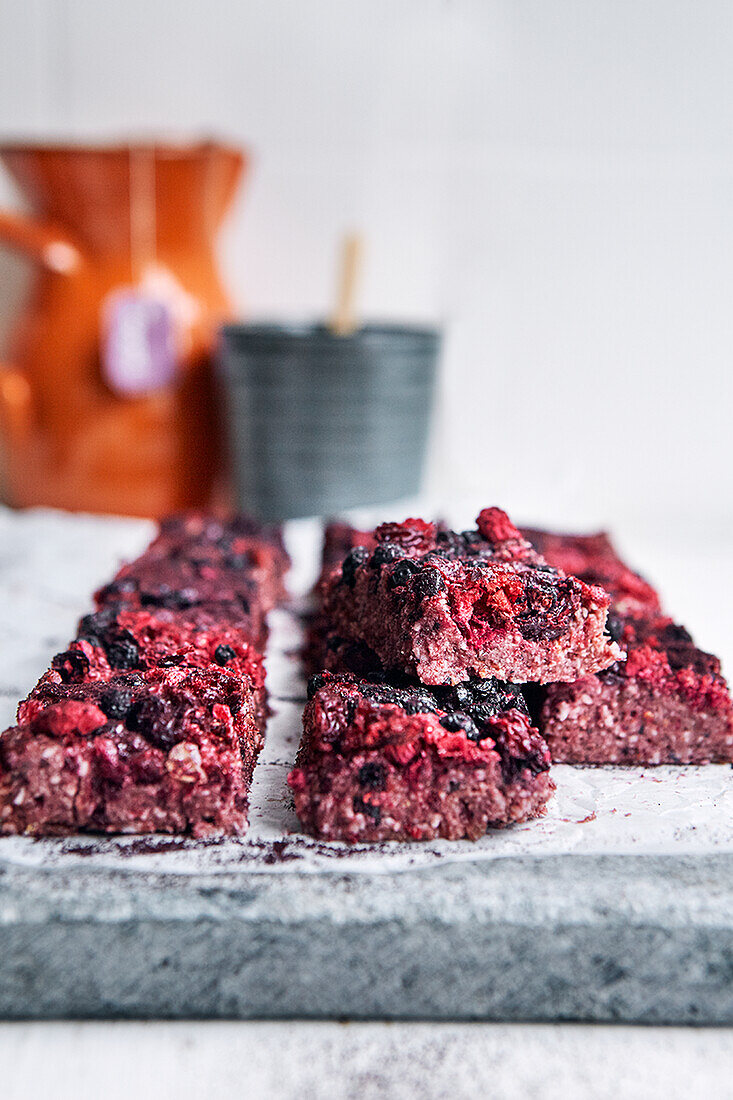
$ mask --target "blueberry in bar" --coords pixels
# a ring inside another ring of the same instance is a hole
[[[600,586],[611,596],[614,609],[623,614],[633,614],[660,611],[659,595],[648,581],[629,567],[618,554],[609,535],[605,532],[583,535],[559,533],[533,528],[522,528],[521,533],[545,559],[549,564],[588,583]]]
[[[49,684],[19,706],[18,724],[0,734],[0,834],[62,835],[82,831],[122,833],[181,833],[199,837],[245,833],[247,825],[248,794],[259,740],[251,693],[245,681],[222,668],[174,668],[119,673],[110,680]]]
[[[555,786],[549,774],[550,756],[545,742],[532,725],[522,696],[518,688],[491,679],[429,690],[417,681],[364,680],[351,675],[323,673],[309,681],[309,700],[303,717],[303,735],[294,770],[288,778],[298,816],[305,832],[320,838],[350,842],[369,841],[478,838],[490,828],[521,822],[542,814]]]
[[[600,587],[588,584],[547,564],[499,508],[486,508],[479,514],[477,529],[458,533],[418,519],[380,525],[374,532],[375,547],[356,546],[344,560],[340,571],[333,570],[321,588],[323,614],[332,631],[344,640],[364,644],[375,653],[384,668],[415,676],[427,685],[456,684],[473,676],[495,678],[518,683],[568,681],[612,665],[623,653],[605,630],[610,598]]]
[[[572,683],[547,685],[539,711],[538,724],[549,745],[554,762],[602,764],[703,764],[711,762],[733,762],[733,704],[718,658],[697,648],[687,630],[662,613],[628,616],[611,615],[610,628],[628,654],[626,661]]]

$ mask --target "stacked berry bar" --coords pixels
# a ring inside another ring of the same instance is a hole
[[[457,533],[418,519],[376,528],[374,549],[356,546],[322,586],[324,616],[345,640],[367,645],[378,657],[383,667],[416,676],[427,685],[455,684],[476,676],[482,679],[491,676],[512,682],[574,680],[578,675],[608,667],[622,654],[605,630],[610,597],[598,586],[588,584],[547,564],[499,508],[487,508],[478,516],[478,529]]]
[[[301,823],[317,836],[355,840],[477,837],[489,826],[505,825],[541,814],[553,789],[547,746],[531,722],[519,683],[575,679],[611,666],[623,653],[605,629],[610,598],[603,590],[548,565],[499,508],[482,511],[475,530],[460,533],[417,519],[379,526],[370,536],[331,525],[326,534],[324,569],[316,589],[317,608],[308,637],[307,658],[311,664],[320,657],[330,671],[312,679],[297,767],[289,779]],[[339,565],[334,562],[338,550],[346,551]]]
[[[571,570],[582,579],[602,584],[612,598],[609,631],[627,653],[627,659],[593,675],[582,677],[572,683],[550,684],[543,690],[538,709],[539,726],[548,742],[554,760],[569,763],[616,764],[698,764],[733,761],[733,706],[718,658],[697,648],[687,630],[662,612],[657,592],[619,558],[606,534],[587,536],[566,535],[527,529],[525,534],[552,565]]]
[[[122,567],[114,579],[96,594],[96,609],[81,620],[76,636],[18,708],[18,724],[0,735],[0,832],[40,835],[88,831],[137,833],[164,832],[205,836],[243,833],[247,826],[248,794],[256,758],[263,744],[267,707],[263,661],[267,613],[284,596],[284,576],[289,564],[280,533],[239,516],[227,523],[202,515],[184,515],[164,522],[156,539],[137,560]]]

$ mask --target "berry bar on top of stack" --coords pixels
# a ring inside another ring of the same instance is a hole
[[[519,683],[529,680],[568,679],[609,666],[623,654],[605,630],[609,598],[605,592],[546,564],[500,509],[490,508],[479,514],[477,530],[460,533],[417,519],[382,525],[366,537],[341,525],[328,527],[324,549],[324,566],[315,594],[317,606],[308,637],[307,659],[327,656],[331,671],[313,678],[296,768],[288,778],[302,827],[316,836],[349,840],[476,838],[492,826],[506,825],[542,814],[553,790],[547,745],[532,724]],[[347,551],[336,565],[338,551]]]
[[[334,570],[321,587],[324,616],[343,639],[368,645],[385,668],[417,676],[424,684],[454,684],[470,678],[491,676],[511,682],[572,680],[611,665],[623,654],[604,630],[610,598],[603,590],[553,568],[538,554],[499,508],[486,508],[479,514],[477,530],[457,533],[414,518],[399,524],[383,524],[375,530],[376,548],[355,547],[344,560],[341,571]]]
[[[267,634],[266,614],[283,597],[288,558],[278,529],[261,527],[241,516],[225,523],[208,516],[188,515],[166,521],[150,547],[96,594],[97,610],[81,619],[78,634],[18,708],[18,724],[0,735],[0,833],[61,834],[86,830],[102,832],[172,832],[203,836],[244,833],[247,826],[248,795],[254,764],[263,743],[267,710],[262,653]]]
[[[550,684],[544,689],[537,721],[556,762],[599,764],[698,764],[733,761],[733,704],[718,658],[697,648],[687,630],[662,612],[658,595],[653,588],[620,559],[607,535],[575,536],[528,529],[523,532],[550,563],[573,572],[582,579],[602,584],[612,597],[609,630],[627,653],[626,661],[570,684]]]

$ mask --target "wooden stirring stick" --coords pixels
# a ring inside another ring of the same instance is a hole
[[[340,265],[336,306],[330,325],[331,331],[336,335],[348,335],[354,332],[357,327],[357,322],[355,305],[357,285],[361,269],[363,253],[363,239],[359,233],[352,233],[344,236],[341,247]]]

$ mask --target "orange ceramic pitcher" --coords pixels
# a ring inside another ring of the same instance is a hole
[[[192,146],[128,145],[108,146],[0,146],[0,157],[31,205],[31,215],[0,211],[0,242],[25,252],[37,265],[37,277],[11,338],[8,364],[0,364],[1,483],[6,501],[16,506],[49,505],[68,509],[155,516],[180,508],[209,506],[219,486],[221,447],[210,354],[215,329],[231,312],[212,254],[215,236],[240,180],[245,158],[239,150],[210,142]]]

